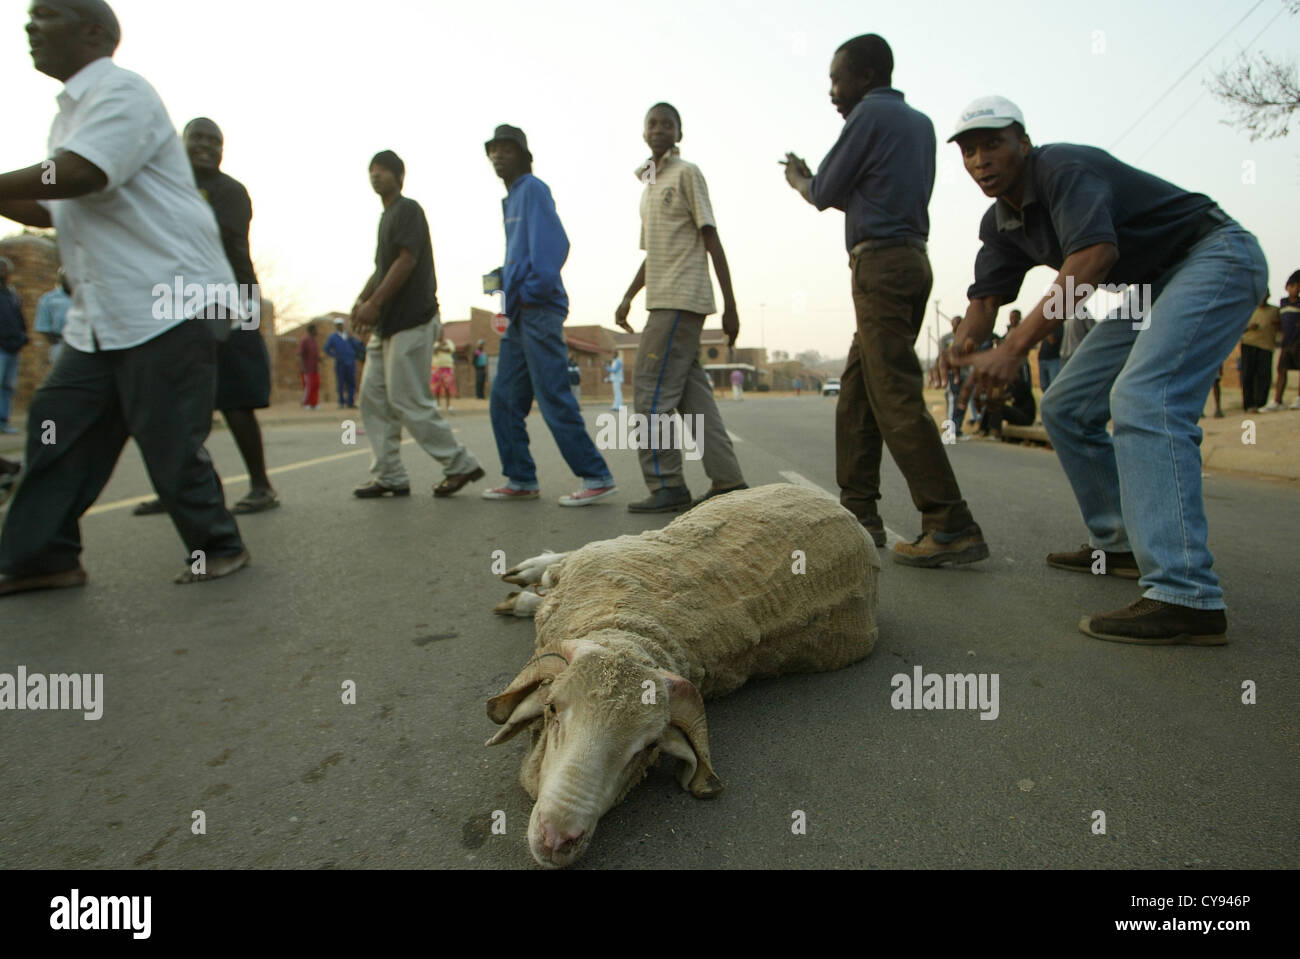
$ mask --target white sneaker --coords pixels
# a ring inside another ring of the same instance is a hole
[[[1300,396],[1298,396],[1296,400],[1290,405],[1289,409],[1294,410],[1300,410]]]
[[[1259,412],[1273,412],[1282,410],[1284,408],[1281,404],[1271,400],[1268,404],[1260,408]]]

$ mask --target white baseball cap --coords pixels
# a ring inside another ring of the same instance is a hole
[[[1014,122],[1025,126],[1022,112],[1014,103],[1003,97],[994,95],[977,98],[964,109],[959,117],[956,130],[947,142],[952,142],[960,135],[970,130],[981,129],[999,129],[1007,126]]]

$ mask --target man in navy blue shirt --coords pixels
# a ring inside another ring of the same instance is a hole
[[[532,159],[523,130],[502,124],[484,146],[490,161],[509,192],[503,203],[507,259],[501,270],[509,325],[500,342],[497,373],[490,394],[490,417],[507,485],[484,492],[484,499],[505,500],[536,499],[540,496],[535,463],[531,456],[525,421],[535,396],[544,419],[569,467],[582,479],[583,488],[558,500],[562,506],[587,506],[616,492],[613,476],[587,432],[576,398],[569,387],[567,352],[562,329],[568,312],[568,299],[560,275],[570,247],[547,185],[532,174]]]
[[[1009,385],[1027,354],[1102,284],[1127,295],[1122,305],[1094,326],[1041,401],[1043,421],[1072,486],[1091,539],[1079,551],[1049,554],[1048,565],[1075,571],[1140,578],[1144,596],[1128,607],[1081,621],[1080,630],[1098,639],[1148,645],[1226,643],[1225,604],[1207,544],[1208,531],[1202,496],[1199,418],[1217,371],[1235,346],[1266,289],[1267,267],[1257,240],[1202,194],[1192,193],[1119,161],[1101,149],[1065,144],[1032,147],[1019,108],[1002,97],[985,97],[967,107],[954,134],[971,177],[994,202],[983,218],[968,309],[953,346],[934,369],[938,377],[956,365],[971,364],[977,384],[993,389]],[[992,329],[999,306],[1016,299],[1026,272],[1038,264],[1058,270],[1057,280],[1023,322],[994,349],[972,354],[973,346]]]
[[[893,53],[883,38],[871,33],[848,41],[837,50],[830,67],[831,100],[846,121],[842,134],[813,177],[804,160],[790,153],[785,161],[787,182],[820,211],[832,207],[845,211],[846,245],[850,254],[857,325],[842,380],[836,415],[836,465],[842,505],[855,514],[880,547],[887,539],[879,510],[882,445],[886,445],[908,483],[915,506],[922,513],[922,533],[914,542],[895,544],[895,561],[924,567],[975,562],[990,555],[982,534],[961,494],[938,431],[923,398],[923,374],[913,346],[922,327],[933,280],[926,249],[929,228],[928,205],[934,182],[936,138],[929,118],[904,103],[903,93],[891,88]]]

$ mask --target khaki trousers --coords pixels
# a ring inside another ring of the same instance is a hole
[[[714,398],[712,383],[699,362],[700,337],[705,318],[698,314],[669,310],[650,311],[638,348],[634,376],[634,410],[639,414],[649,416],[677,411],[683,416],[703,415],[704,435],[694,439],[701,444],[702,465],[716,488],[730,488],[744,483],[743,475]],[[666,487],[683,487],[682,453],[679,442],[674,449],[640,449],[639,458],[645,480],[651,491]]]
[[[432,396],[431,371],[433,348],[441,329],[440,317],[436,314],[429,322],[382,339],[377,332],[370,337],[361,387],[360,409],[373,454],[370,472],[375,481],[388,486],[409,486],[409,476],[400,456],[401,431],[404,426],[420,447],[443,465],[446,475],[450,476],[473,472],[479,465],[472,453],[458,443]]]

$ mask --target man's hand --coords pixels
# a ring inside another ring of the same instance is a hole
[[[801,192],[804,185],[814,176],[804,160],[791,152],[787,152],[786,160],[780,161],[785,168],[785,176],[790,186]]]
[[[739,334],[740,326],[737,310],[735,303],[724,305],[724,310],[722,316],[722,326],[723,330],[728,336],[728,347],[734,347]]]
[[[996,400],[1002,397],[1010,383],[1014,381],[1024,356],[1007,349],[999,345],[990,350],[976,353],[969,357],[972,373],[962,394],[961,400],[965,400],[974,390],[986,390],[990,399]]]
[[[379,319],[379,309],[372,299],[355,305],[352,316],[352,326],[355,333],[360,337],[368,334],[373,330]]]
[[[627,320],[631,309],[631,302],[629,298],[625,297],[615,311],[615,320],[617,325],[629,333],[635,333],[635,331]]]
[[[931,369],[931,385],[936,388],[948,388],[950,375],[969,363],[969,358],[976,345],[971,339],[967,338],[959,347],[955,343],[946,350],[941,350],[937,362]]]

